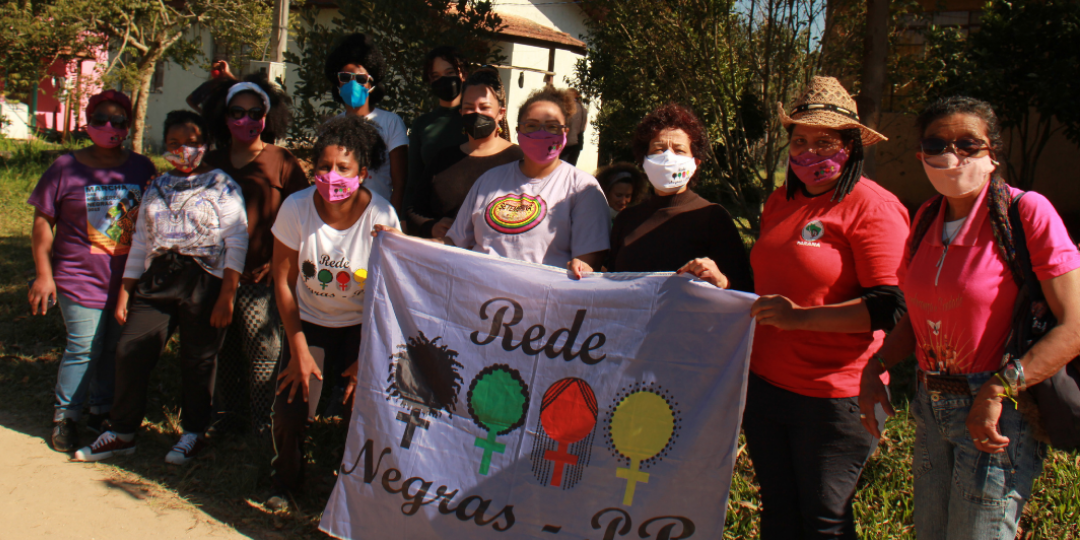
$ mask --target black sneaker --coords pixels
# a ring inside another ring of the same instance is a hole
[[[88,430],[98,435],[108,429],[108,425],[109,413],[99,414],[90,413],[86,423]]]
[[[77,424],[73,419],[65,418],[60,421],[55,423],[52,433],[51,438],[52,445],[55,451],[67,453],[75,451],[79,446]]]

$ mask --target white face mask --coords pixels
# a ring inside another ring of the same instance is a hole
[[[961,158],[949,151],[938,156],[923,156],[924,171],[932,184],[939,193],[947,197],[956,198],[962,198],[978,191],[988,180],[998,164],[988,155],[979,158],[967,157]]]
[[[669,149],[662,153],[647,156],[644,161],[643,168],[651,184],[659,191],[669,192],[679,190],[688,183],[695,173],[697,165],[693,157],[677,155]]]

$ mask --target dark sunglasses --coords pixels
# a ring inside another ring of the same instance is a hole
[[[921,141],[921,149],[924,154],[932,156],[938,156],[950,150],[958,156],[969,157],[988,149],[990,149],[986,142],[976,139],[971,139],[965,138],[952,141],[947,141],[940,138],[929,138]]]
[[[339,72],[337,75],[339,82],[343,84],[355,80],[360,84],[363,85],[369,82],[374,83],[374,78],[367,74],[343,72]]]
[[[122,129],[127,127],[128,120],[126,116],[122,115],[109,115],[102,113],[93,113],[90,118],[90,125],[97,127],[103,126],[107,123],[111,123],[113,128]]]
[[[261,107],[255,107],[248,110],[238,106],[230,106],[227,113],[229,117],[234,120],[241,120],[245,115],[254,120],[261,120],[265,115],[265,110]]]

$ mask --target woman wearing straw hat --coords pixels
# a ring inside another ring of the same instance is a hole
[[[908,213],[895,196],[862,175],[863,148],[886,138],[859,122],[855,102],[835,78],[814,77],[808,89],[796,100],[790,117],[779,103],[781,121],[790,134],[789,165],[785,186],[775,191],[766,202],[762,216],[760,237],[750,254],[757,293],[761,296],[750,309],[758,322],[752,354],[743,426],[762,495],[762,539],[856,537],[851,503],[862,468],[878,442],[862,429],[858,399],[862,369],[882,342],[885,333],[905,311],[896,276],[909,228]],[[685,269],[704,278],[716,271],[709,261],[697,260]],[[884,422],[884,412],[877,408],[878,422]]]

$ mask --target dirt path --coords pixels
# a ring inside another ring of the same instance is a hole
[[[190,503],[134,474],[122,473],[100,465],[69,462],[67,456],[53,451],[43,440],[0,425],[0,530],[0,538],[24,539],[51,538],[63,539],[160,540],[207,538],[220,539],[241,539],[248,538],[203,512]]]

